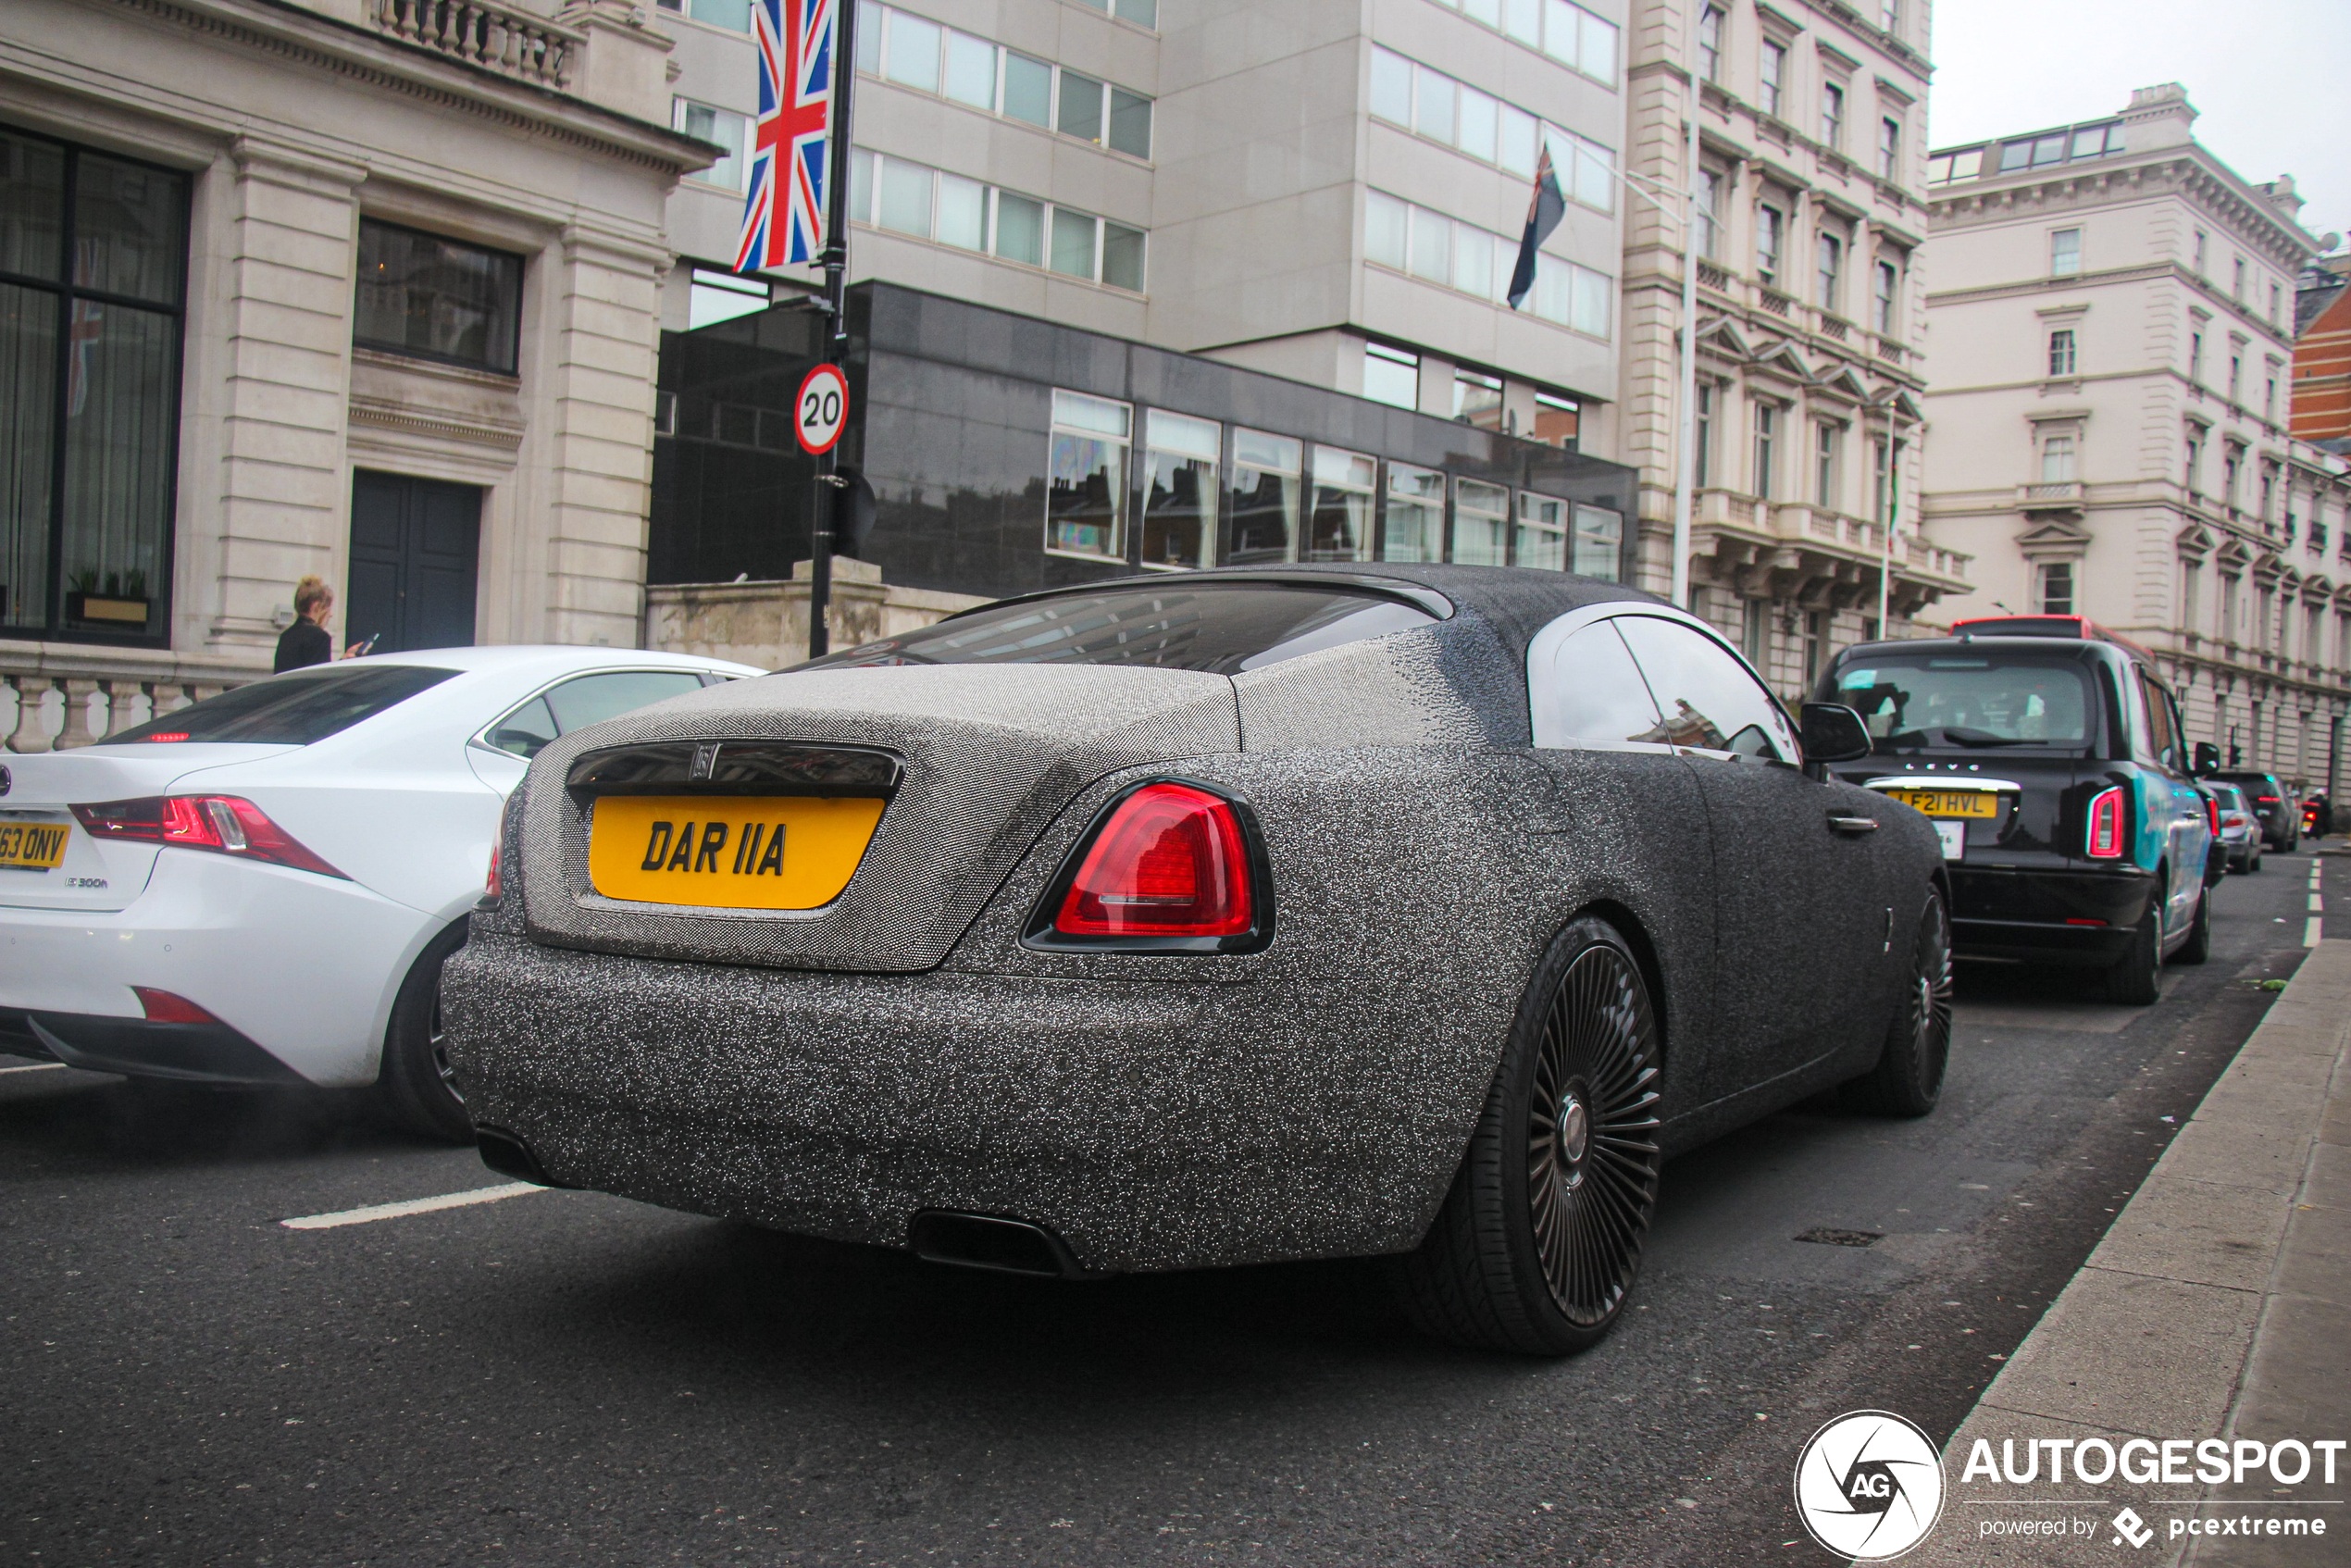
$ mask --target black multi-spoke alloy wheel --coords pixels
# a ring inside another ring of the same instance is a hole
[[[2158,887],[2146,915],[2132,936],[2129,949],[2105,974],[2105,987],[2108,1001],[2125,1005],[2149,1005],[2159,1000],[2164,939],[2163,935],[2164,877],[2158,877]]]
[[[1408,1314],[1424,1332],[1468,1346],[1534,1355],[1565,1355],[1591,1347],[1611,1328],[1636,1279],[1656,1196],[1660,1162],[1656,1089],[1661,1043],[1648,986],[1631,947],[1609,922],[1584,916],[1554,939],[1523,997],[1486,1102],[1447,1199],[1421,1247],[1395,1263],[1399,1294]]]
[[[2187,936],[2172,956],[2174,962],[2189,964],[2204,964],[2210,954],[2212,888],[2208,885],[2199,890],[2196,910],[2191,921]]]
[[[1847,1096],[1862,1109],[1878,1114],[1915,1117],[1930,1114],[1939,1098],[1948,1061],[1954,984],[1950,923],[1941,890],[1931,886],[1915,931],[1910,966],[1891,1017],[1880,1059],[1872,1071],[1847,1085]]]
[[[439,1141],[471,1143],[474,1130],[446,1054],[440,1000],[442,964],[465,940],[468,924],[461,919],[429,944],[410,970],[396,999],[386,1037],[377,1088],[379,1099],[392,1118],[406,1129]]]

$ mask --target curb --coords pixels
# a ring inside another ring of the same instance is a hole
[[[1933,1537],[1902,1561],[1907,1568],[2029,1568],[2136,1561],[2175,1568],[2351,1562],[2351,1508],[2241,1510],[2254,1515],[2325,1516],[2329,1539],[2170,1538],[2170,1520],[2214,1512],[2212,1505],[2273,1501],[2280,1490],[2259,1471],[2243,1487],[2082,1483],[1967,1484],[1960,1479],[1974,1443],[2044,1437],[2127,1439],[2351,1437],[2351,1393],[2343,1383],[2344,1346],[2351,1341],[2351,940],[2320,940],[2076,1275],[1946,1444],[1947,1514]],[[2057,1538],[1984,1538],[1979,1521],[2072,1515],[2076,1533]],[[2108,1523],[2126,1503],[2158,1531],[2145,1557],[2123,1542]],[[2338,1467],[2336,1486],[2293,1487],[2295,1496],[2351,1496],[2351,1473]]]

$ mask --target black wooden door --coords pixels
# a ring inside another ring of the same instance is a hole
[[[480,497],[479,487],[359,469],[355,475],[347,604],[340,641],[352,642],[378,637],[374,651],[382,653],[471,645],[475,640]]]

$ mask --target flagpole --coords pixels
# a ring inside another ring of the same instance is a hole
[[[821,256],[831,335],[824,359],[840,367],[846,383],[848,345],[845,297],[848,243],[848,185],[855,70],[856,0],[833,0],[836,8],[834,78],[827,128],[827,242]],[[828,619],[835,525],[843,504],[845,483],[838,475],[840,442],[819,455],[811,520],[811,564],[809,657],[823,657],[829,650]]]

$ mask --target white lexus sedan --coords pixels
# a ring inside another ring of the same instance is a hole
[[[708,658],[603,648],[502,646],[405,653],[330,664],[255,681],[67,753],[6,757],[0,775],[0,1048],[93,1070],[207,1084],[376,1086],[390,1112],[416,1131],[460,1141],[472,1134],[439,1044],[438,975],[485,887],[504,802],[539,749],[566,731],[758,670]]]

